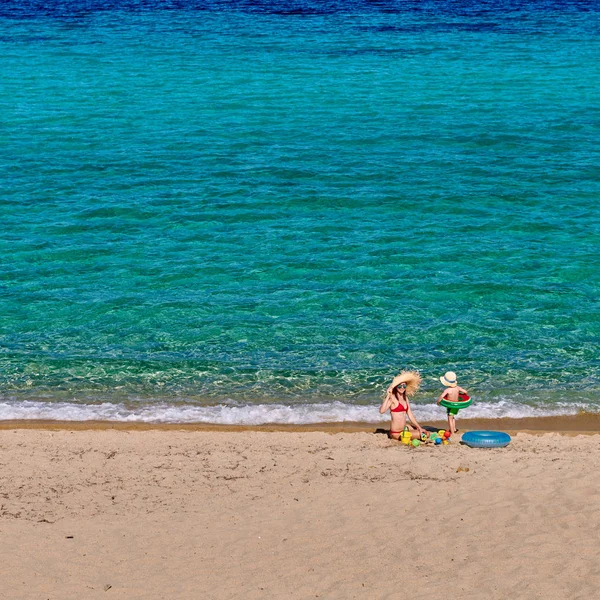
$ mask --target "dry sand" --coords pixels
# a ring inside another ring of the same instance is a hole
[[[444,447],[407,448],[377,433],[180,431],[173,429],[144,431],[103,428],[80,430],[38,428],[0,430],[0,515],[1,551],[0,599],[142,599],[146,600],[322,598],[326,599],[428,597],[455,599],[600,598],[600,436],[517,433],[508,449],[476,450],[454,443]]]

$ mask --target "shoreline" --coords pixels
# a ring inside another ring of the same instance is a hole
[[[0,430],[24,429],[47,430],[71,430],[75,431],[94,430],[155,431],[207,431],[240,432],[256,431],[261,432],[306,432],[351,433],[357,432],[386,433],[389,427],[388,423],[343,422],[303,424],[230,425],[203,423],[156,423],[113,421],[6,420],[0,422]],[[484,429],[501,430],[510,433],[523,433],[600,434],[600,414],[582,413],[577,415],[566,416],[484,419],[458,419],[458,425],[461,433],[465,431]],[[444,428],[446,422],[440,420],[434,421],[422,421],[421,425]]]

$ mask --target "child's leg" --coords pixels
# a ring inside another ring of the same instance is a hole
[[[453,434],[455,434],[457,430],[456,427],[455,415],[450,415],[451,424],[450,425],[450,432]]]

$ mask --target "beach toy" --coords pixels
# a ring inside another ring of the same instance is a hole
[[[436,437],[434,441],[435,444],[437,445],[441,445],[442,443],[442,438],[440,437]]]
[[[504,432],[480,430],[467,432],[462,437],[462,442],[470,447],[481,448],[490,448],[505,447],[511,442],[511,436]]]
[[[420,440],[416,439],[415,438],[412,442],[413,447],[418,447],[420,444]]]
[[[438,433],[434,432],[433,431],[430,435],[430,440],[434,442],[435,442],[435,440],[439,438],[439,437]]]
[[[427,440],[427,434],[426,432],[422,432],[420,438],[423,442]]]
[[[407,445],[411,443],[412,435],[410,431],[409,431],[406,427],[402,433],[401,432],[400,438],[402,443]]]
[[[449,439],[451,437],[451,433],[449,431],[445,431],[443,435],[443,436],[445,439]]]
[[[438,435],[441,437],[443,437],[445,433],[445,430],[438,430]]]
[[[451,402],[444,399],[440,401],[440,405],[448,409],[451,414],[457,414],[459,410],[467,407],[472,404],[472,399],[468,395],[463,393],[459,393],[459,397],[462,400],[458,402]]]
[[[444,444],[442,445],[448,445],[450,443],[448,439],[443,439],[442,443]]]

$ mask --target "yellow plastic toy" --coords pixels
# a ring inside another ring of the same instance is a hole
[[[412,438],[412,434],[406,427],[403,432],[402,432],[400,436],[401,440],[402,443],[407,445],[411,443]]]

